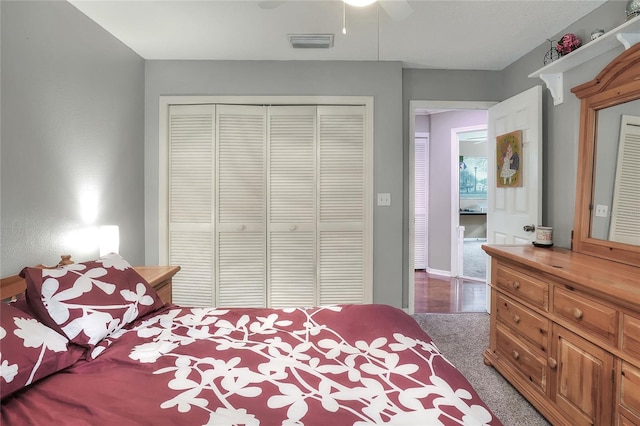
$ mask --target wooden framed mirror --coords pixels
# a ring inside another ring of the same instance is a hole
[[[636,123],[640,122],[640,42],[619,55],[591,81],[575,87],[571,90],[581,101],[580,136],[579,143],[576,200],[572,247],[574,251],[640,267],[640,128]]]

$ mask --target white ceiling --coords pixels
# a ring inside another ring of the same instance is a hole
[[[363,8],[346,6],[346,35],[342,35],[343,19],[343,4],[341,0],[234,1],[212,0],[113,0],[107,1],[85,0],[68,1],[145,59],[246,60],[315,60],[402,61],[404,68],[421,68],[475,70],[501,70],[599,6],[607,0],[539,0],[535,1],[513,0],[429,0],[407,1],[413,12],[404,19],[392,19],[387,12],[389,4],[382,6],[376,4]],[[334,47],[327,49],[291,49],[286,35],[302,33],[334,34]]]

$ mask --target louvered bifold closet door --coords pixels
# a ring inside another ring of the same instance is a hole
[[[268,184],[269,192],[267,208],[268,214],[268,295],[270,307],[312,306],[316,304],[315,286],[316,264],[315,260],[316,204],[315,163],[316,107],[297,106],[293,107],[278,106],[269,108],[268,119]]]
[[[210,105],[171,105],[169,112],[169,264],[181,266],[181,271],[173,278],[172,299],[174,303],[184,306],[212,306],[214,302],[214,287],[212,270],[213,260],[213,170],[215,107]]]
[[[318,277],[319,305],[340,303],[361,303],[368,302],[366,294],[366,250],[365,167],[365,114],[364,107],[352,106],[318,106],[318,199],[319,207],[317,248],[319,257]]]
[[[414,201],[414,269],[427,269],[427,264],[427,194],[428,183],[427,138],[415,138],[415,148]]]
[[[218,105],[216,117],[217,127],[217,160],[216,164],[217,180],[216,272],[217,290],[217,306],[226,307],[266,307],[266,107],[260,106]]]
[[[640,245],[640,190],[638,186],[638,168],[640,164],[640,116],[622,115],[621,126],[612,208],[612,215],[609,240],[634,245]]]

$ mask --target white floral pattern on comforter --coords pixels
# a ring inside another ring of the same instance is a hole
[[[464,377],[445,359],[413,319],[400,310],[384,305],[346,305],[307,309],[220,309],[180,308],[167,309],[127,330],[110,337],[94,350],[95,359],[78,366],[75,373],[95,380],[91,365],[112,366],[111,374],[119,378],[119,369],[124,368],[137,377],[127,380],[129,387],[109,390],[114,395],[138,395],[130,415],[119,417],[119,421],[160,418],[167,424],[250,425],[353,425],[376,424],[405,425],[501,425]],[[95,384],[98,388],[104,379],[98,378]]]

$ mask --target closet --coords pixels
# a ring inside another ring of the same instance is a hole
[[[167,207],[168,221],[168,263],[182,266],[180,277],[175,277],[173,285],[173,302],[184,306],[263,307],[313,306],[340,303],[371,303],[372,284],[371,271],[371,155],[367,144],[365,106],[286,106],[203,104],[199,105],[173,105],[169,106]]]

